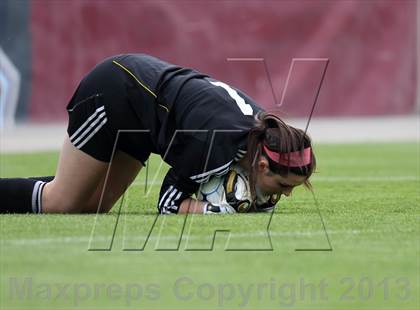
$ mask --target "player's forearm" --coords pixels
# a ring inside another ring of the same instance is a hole
[[[214,205],[208,202],[205,202],[191,198],[186,198],[181,204],[178,211],[178,214],[192,213],[201,214],[223,214],[236,213],[236,211],[233,207],[226,203],[222,205]]]
[[[207,203],[191,198],[188,198],[181,202],[178,212],[178,214],[192,213],[196,213],[200,214],[204,213],[204,208],[206,207]]]

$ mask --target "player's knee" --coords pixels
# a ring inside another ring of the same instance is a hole
[[[73,194],[66,193],[65,194],[58,189],[54,185],[49,183],[44,188],[42,196],[42,212],[45,213],[106,213],[113,207],[113,199],[107,195],[102,196],[95,193],[88,197],[83,197]]]
[[[78,201],[70,199],[65,197],[61,197],[60,199],[49,200],[47,199],[45,204],[43,204],[42,208],[42,212],[45,213],[81,213],[83,208],[83,204]]]
[[[49,182],[44,188],[42,195],[42,213],[81,213],[87,206],[88,201],[80,198],[73,195],[67,195],[59,192],[52,182]]]
[[[75,200],[70,198],[64,199],[57,200],[52,204],[48,204],[44,209],[43,205],[43,213],[104,213],[108,212],[110,208],[105,205],[97,203],[92,203],[88,201],[82,200]]]
[[[63,199],[56,205],[56,210],[61,213],[106,213],[110,210],[112,206],[105,202],[99,201],[96,199],[76,199],[69,198]]]

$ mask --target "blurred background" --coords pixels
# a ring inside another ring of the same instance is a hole
[[[16,140],[21,128],[34,128],[53,125],[65,129],[66,115],[65,107],[82,77],[97,63],[109,56],[122,53],[148,53],[173,63],[194,68],[243,90],[268,110],[274,110],[283,117],[295,120],[303,126],[308,118],[327,64],[327,68],[314,111],[314,134],[323,129],[327,133],[338,126],[346,126],[346,132],[337,134],[336,140],[350,140],[360,131],[361,138],[369,136],[368,125],[379,124],[375,131],[387,137],[418,139],[420,102],[419,97],[419,6],[416,0],[344,1],[263,1],[183,0],[165,1],[27,0],[0,0],[0,125],[3,129],[3,150]],[[326,120],[321,125],[315,120]]]

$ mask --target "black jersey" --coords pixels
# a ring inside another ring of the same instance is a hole
[[[207,181],[211,175],[222,175],[228,172],[230,165],[244,156],[246,152],[248,131],[254,126],[254,115],[262,110],[249,96],[237,89],[192,69],[184,68],[165,62],[154,57],[142,54],[131,54],[114,57],[113,63],[127,74],[127,79],[135,86],[127,88],[129,102],[144,128],[150,131],[151,151],[160,154],[164,161],[171,166],[163,182],[160,193],[158,207],[161,213],[177,213],[179,205],[182,201],[198,190],[199,184]]]

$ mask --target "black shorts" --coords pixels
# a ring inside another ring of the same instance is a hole
[[[127,87],[130,87],[130,82],[125,73],[112,63],[112,59],[108,59],[95,67],[80,83],[67,107],[69,120],[67,132],[73,145],[85,153],[100,161],[110,162],[116,150],[121,150],[138,160],[144,165],[153,149],[150,135],[133,110],[128,100]]]

